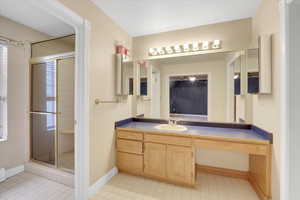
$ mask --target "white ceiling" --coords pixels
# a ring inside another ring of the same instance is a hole
[[[262,0],[91,0],[109,16],[113,19],[132,36],[138,36],[162,32],[180,29],[221,22],[251,17],[254,15],[261,1]]]
[[[49,35],[55,37],[67,35],[74,33],[73,28],[55,17],[39,9],[30,3],[30,1],[18,0],[0,0],[0,15],[10,19],[16,22],[30,27],[41,32]]]

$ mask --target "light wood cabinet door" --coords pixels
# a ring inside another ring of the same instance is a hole
[[[166,145],[162,144],[146,143],[145,142],[144,157],[144,172],[147,176],[148,175],[155,177],[159,177],[164,178],[166,177]]]
[[[167,148],[167,162],[166,164],[167,178],[176,182],[179,182],[194,185],[195,163],[193,148],[189,147],[185,147],[168,145]]]

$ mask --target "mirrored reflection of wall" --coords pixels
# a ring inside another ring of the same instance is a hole
[[[207,110],[209,121],[219,121],[221,122],[226,120],[226,79],[227,76],[226,71],[226,65],[225,54],[221,53],[216,54],[211,54],[174,58],[172,58],[150,61],[152,66],[152,77],[150,82],[151,84],[151,90],[150,99],[147,101],[141,99],[141,100],[137,102],[137,114],[143,114],[147,117],[168,119],[170,116],[170,87],[169,78],[172,76],[180,76],[184,75],[188,76],[203,75],[207,75],[208,79],[208,84],[207,88],[208,92],[208,106]]]

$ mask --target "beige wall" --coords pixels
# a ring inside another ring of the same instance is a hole
[[[280,132],[279,134],[280,126],[280,66],[280,49],[279,26],[279,15],[278,0],[263,0],[262,4],[258,10],[256,15],[253,19],[253,39],[256,39],[257,35],[262,34],[267,34],[271,33],[274,34],[274,38],[272,48],[272,89],[272,95],[253,95],[253,123],[258,126],[267,130],[273,133],[274,141],[273,147],[272,178],[272,186],[273,200],[279,200],[280,184],[279,176],[280,164]]]
[[[8,51],[8,142],[0,142],[0,150],[1,154],[0,159],[0,168],[12,168],[19,165],[23,165],[27,158],[29,142],[29,122],[28,118],[29,108],[29,62],[28,64],[30,53],[29,48],[9,46]],[[0,16],[0,35],[8,37],[16,40],[29,41],[37,41],[47,39],[50,37],[25,26],[16,23]]]
[[[91,23],[90,61],[89,77],[90,91],[90,134],[90,148],[90,183],[92,184],[105,174],[115,166],[115,144],[114,121],[126,118],[131,117],[131,99],[130,97],[122,103],[116,104],[104,104],[96,106],[94,104],[95,97],[105,100],[111,100],[115,98],[115,66],[114,62],[115,44],[118,41],[122,41],[130,50],[131,48],[132,38],[123,30],[110,18],[106,15],[90,1],[84,0],[60,0],[63,4],[84,18],[88,19]]]
[[[193,28],[186,29],[168,32],[137,37],[133,38],[133,54],[136,59],[145,59],[149,57],[148,52],[149,48],[161,47],[166,46],[170,46],[178,44],[183,44],[188,42],[197,41],[211,41],[219,38],[222,42],[222,51],[226,51],[239,50],[243,49],[248,48],[251,41],[251,19],[243,19],[239,20],[214,24],[201,26]]]

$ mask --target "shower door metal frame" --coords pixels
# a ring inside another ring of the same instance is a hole
[[[56,116],[56,121],[55,119],[56,126],[54,139],[55,143],[55,158],[54,165],[46,163],[42,161],[34,160],[32,152],[33,152],[32,143],[32,134],[31,129],[32,131],[31,123],[30,124],[29,128],[30,134],[30,160],[37,162],[40,164],[45,165],[49,167],[53,167],[59,169],[63,171],[70,172],[69,170],[64,170],[63,168],[59,168],[58,163],[58,115],[61,114],[58,110],[58,104],[57,102],[59,97],[57,92],[58,90],[58,69],[57,71],[58,64],[58,60],[61,60],[69,58],[75,58],[75,52],[66,52],[68,53],[57,54],[48,56],[38,57],[30,59],[30,110],[29,115],[34,114],[55,114]],[[31,83],[32,77],[32,65],[37,64],[42,64],[47,62],[51,62],[52,61],[56,62],[55,63],[56,71],[55,85],[56,97],[56,102],[55,106],[56,108],[56,112],[45,112],[33,111],[31,110],[32,86],[32,81]],[[30,121],[31,122],[31,117],[30,119],[29,117]],[[74,132],[74,136],[75,138],[75,134]],[[75,128],[75,123],[74,126]]]

